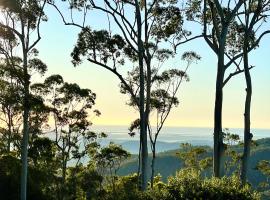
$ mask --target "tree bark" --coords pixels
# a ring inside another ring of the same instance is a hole
[[[246,178],[248,169],[248,165],[250,154],[250,147],[251,145],[252,135],[250,132],[250,114],[251,106],[252,88],[252,84],[251,77],[249,69],[248,56],[248,33],[246,33],[244,44],[244,49],[243,54],[244,60],[243,58],[244,64],[244,71],[247,89],[246,87],[245,109],[244,118],[244,150],[242,159],[241,176],[241,180],[244,185],[246,182]]]
[[[219,69],[218,71],[216,82],[216,91],[215,102],[214,121],[214,147],[213,162],[214,176],[216,177],[220,177],[221,175],[221,160],[223,149],[222,127],[222,113],[223,95],[223,91],[222,86],[224,73],[222,69]]]
[[[64,188],[65,190],[66,176],[67,160],[67,159],[65,155],[64,148],[62,151],[62,173],[61,188],[60,195],[60,199],[63,200],[65,199],[65,193]]]
[[[136,10],[137,27],[138,31],[138,56],[139,60],[140,78],[140,87],[139,98],[139,102],[140,110],[139,108],[140,114],[140,135],[142,148],[141,149],[141,190],[146,190],[147,186],[147,170],[148,154],[147,141],[146,120],[144,106],[145,101],[144,90],[145,83],[144,76],[144,69],[143,62],[144,48],[142,40],[142,21],[141,17],[140,6],[138,0],[135,0]]]
[[[27,62],[28,64],[27,57],[27,52],[24,48],[23,51],[23,62],[24,86],[24,96],[23,105],[24,109],[23,118],[23,138],[21,148],[21,160],[22,164],[21,171],[21,200],[26,200],[27,198],[27,178],[28,168],[27,170],[28,164],[27,160],[28,154],[29,132],[29,115],[30,109],[29,98],[30,94],[29,90],[30,82],[30,78],[28,73],[28,69]]]
[[[224,172],[223,160],[224,150],[223,140],[222,123],[222,117],[223,95],[223,84],[225,71],[224,60],[225,44],[226,40],[227,28],[223,28],[223,30],[219,40],[218,61],[218,65],[216,81],[216,93],[215,98],[214,119],[214,143],[213,164],[213,169],[214,175],[215,177],[219,177],[223,176]]]
[[[151,171],[151,188],[153,188],[154,181],[155,171],[155,167],[156,155],[156,151],[155,144],[153,145],[152,156]]]

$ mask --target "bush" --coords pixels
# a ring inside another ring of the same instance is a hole
[[[163,183],[159,176],[155,178],[154,187],[144,192],[139,191],[136,185],[137,183],[137,175],[132,175],[124,177],[119,177],[116,183],[115,191],[112,190],[112,188],[107,188],[106,200],[175,200],[197,200],[195,199],[209,200],[260,200],[260,195],[256,191],[252,190],[251,186],[247,185],[241,186],[241,182],[239,178],[235,176],[230,177],[216,178],[203,178],[198,170],[190,169],[183,169],[177,173],[175,177],[170,177],[167,184]]]
[[[144,199],[145,194],[140,191],[139,190],[137,185],[138,181],[138,177],[137,174],[133,174],[131,175],[120,177],[114,177],[116,178],[114,188],[113,188],[111,184],[107,185],[106,191],[107,191],[105,196],[104,197],[103,196],[104,200],[137,200]]]
[[[235,176],[229,177],[224,177],[220,179],[215,177],[209,178],[202,178],[200,174],[197,170],[185,169],[178,172],[175,177],[171,177],[168,179],[168,183],[166,187],[168,192],[167,200],[180,199],[178,200],[185,199],[198,199],[219,200],[224,200],[222,199],[230,200],[255,200],[260,199],[260,195],[256,192],[252,190],[251,186],[247,185],[241,186],[241,182],[239,178]]]

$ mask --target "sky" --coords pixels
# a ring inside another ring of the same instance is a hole
[[[47,76],[53,74],[61,74],[66,81],[78,83],[82,87],[88,88],[97,94],[96,107],[103,114],[98,118],[93,119],[93,123],[97,125],[122,125],[127,126],[140,115],[132,108],[125,104],[129,98],[119,92],[119,80],[111,73],[97,66],[86,61],[76,68],[72,66],[70,54],[76,42],[79,29],[69,26],[65,26],[57,12],[49,6],[45,9],[50,20],[41,24],[41,34],[42,38],[37,47],[40,52],[40,57],[48,66],[48,71]],[[177,57],[170,63],[180,69],[184,69],[185,65],[181,60],[181,55],[184,51],[191,50],[195,51],[203,58],[198,63],[191,66],[188,72],[190,78],[190,82],[184,83],[179,90],[178,96],[180,103],[178,107],[173,109],[165,124],[167,126],[196,127],[213,127],[216,69],[217,59],[203,40],[198,40],[179,47]],[[253,85],[252,109],[251,128],[270,128],[270,66],[268,62],[270,37],[264,39],[259,49],[252,53],[250,57],[250,64],[257,66],[251,70]],[[224,90],[223,125],[224,128],[239,128],[243,127],[243,115],[245,95],[245,82],[244,75],[241,74],[231,80],[226,86]],[[108,27],[105,16],[95,13],[87,17],[87,23],[92,27],[96,29],[103,29]]]

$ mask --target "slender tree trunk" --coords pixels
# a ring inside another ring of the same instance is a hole
[[[145,117],[145,126],[146,136],[148,135],[147,130],[147,129],[149,122],[150,105],[151,91],[151,61],[149,57],[148,58],[146,62],[147,68],[146,85],[146,100]],[[152,163],[153,161],[153,159],[156,159],[154,158],[152,158]],[[147,138],[146,140],[146,145],[147,143]],[[152,169],[153,171],[153,167],[152,165]],[[148,156],[148,151],[147,154]]]
[[[21,200],[26,200],[27,198],[27,176],[28,168],[27,170],[28,164],[27,160],[28,154],[29,132],[29,115],[30,109],[29,98],[30,94],[29,93],[30,79],[27,68],[27,52],[24,48],[23,51],[23,61],[24,85],[24,96],[23,105],[24,109],[23,118],[23,138],[21,148],[21,160],[22,164],[21,173]]]
[[[64,189],[65,191],[66,176],[66,166],[67,165],[63,164],[62,169],[62,177],[61,184],[60,189],[61,187],[60,196],[60,200],[64,200],[65,198],[65,193]]]
[[[155,172],[155,168],[156,154],[156,150],[155,145],[157,144],[153,144],[152,156],[151,171],[151,188],[153,188],[154,180]]]
[[[8,112],[8,140],[7,149],[7,153],[10,153],[11,149],[11,144],[12,130],[12,125],[11,112],[9,107]]]
[[[138,159],[138,165],[137,172],[138,178],[137,183],[138,181],[138,185],[139,187],[140,183],[141,177],[140,179],[141,173],[140,175],[141,169],[141,145],[142,147],[141,142],[142,140],[140,136],[139,152]]]
[[[144,48],[142,40],[142,22],[140,10],[140,5],[138,1],[139,0],[135,0],[136,10],[137,27],[138,31],[138,56],[139,60],[140,78],[140,90],[139,94],[140,118],[140,135],[142,148],[141,149],[141,188],[142,190],[146,190],[147,186],[147,170],[148,154],[147,141],[146,120],[144,106],[145,101],[144,90],[144,86],[145,82],[144,77],[144,71],[143,60]]]
[[[66,176],[67,161],[67,157],[66,159],[64,148],[62,150],[62,170],[61,185],[60,196],[60,200],[64,200],[65,198],[65,193],[64,188],[65,190]],[[64,145],[64,139],[63,141],[63,147]]]
[[[147,128],[149,124],[150,105],[151,93],[151,76],[152,78],[151,69],[151,55],[149,52],[148,45],[149,41],[148,30],[148,21],[147,23],[148,16],[147,5],[147,1],[145,0],[144,3],[144,16],[145,20],[144,24],[145,26],[144,33],[146,48],[144,48],[144,52],[146,53],[145,59],[146,67],[146,99],[145,118],[145,131],[146,139],[148,135],[147,131]],[[147,157],[148,155],[148,147],[147,150]],[[147,139],[146,140],[146,145],[147,143]]]
[[[246,32],[246,37],[244,43],[244,49],[243,53],[244,59],[243,58],[244,64],[244,69],[246,84],[247,88],[246,89],[245,108],[244,119],[244,150],[242,159],[241,176],[241,180],[243,184],[246,183],[246,178],[248,169],[248,165],[250,154],[250,149],[252,137],[252,135],[250,132],[250,113],[251,107],[252,87],[252,83],[249,69],[248,56],[248,49],[247,51],[248,45],[248,37]]]
[[[222,122],[222,115],[223,95],[223,85],[225,69],[224,68],[224,50],[225,42],[226,41],[222,42],[219,49],[218,58],[218,66],[216,82],[216,94],[215,99],[214,120],[214,146],[213,163],[214,177],[219,177],[223,175],[223,161],[224,147],[223,143]]]
[[[216,177],[220,177],[221,173],[221,166],[222,146],[222,111],[223,93],[222,89],[220,86],[220,77],[219,77],[216,82],[216,97],[215,101],[214,128],[214,156],[213,161],[214,176]]]
[[[147,186],[147,171],[148,153],[147,141],[146,120],[144,108],[144,99],[145,101],[144,92],[144,76],[143,63],[141,60],[140,67],[140,120],[140,133],[142,141],[141,156],[141,167],[142,173],[141,171],[142,183],[142,190],[146,190]]]

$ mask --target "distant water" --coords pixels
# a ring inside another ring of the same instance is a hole
[[[213,146],[213,128],[206,128],[200,127],[202,128],[186,127],[164,127],[161,132],[159,136],[157,142],[157,153],[166,151],[171,150],[178,149],[180,143],[190,143],[193,145],[202,145]],[[139,150],[139,137],[138,132],[134,137],[128,136],[128,127],[124,126],[108,126],[110,125],[103,126],[97,125],[93,125],[91,131],[98,132],[102,132],[107,133],[108,137],[99,141],[102,146],[106,145],[111,141],[122,145],[124,149],[133,154],[137,154]],[[255,140],[258,139],[270,137],[270,129],[253,129],[252,131]],[[243,137],[243,129],[231,128],[230,131],[232,133],[239,134],[242,139]],[[81,161],[84,163],[87,163],[89,159],[88,157],[84,157]],[[69,165],[73,165],[76,161],[69,161]],[[147,146],[150,148],[150,145]]]
[[[213,146],[213,128],[195,127],[197,128],[191,127],[164,127],[161,132],[157,140],[161,142],[176,143],[182,143],[186,142],[190,143],[194,145],[206,145]],[[137,134],[133,137],[128,136],[128,127],[122,126],[102,126],[96,125],[92,127],[93,131],[106,133],[109,137],[105,141],[113,141],[119,143],[129,141],[139,141],[139,135]],[[270,129],[252,129],[253,139],[259,139],[263,138],[270,137]],[[229,132],[240,135],[241,138],[243,138],[243,129],[235,128],[231,128]]]

